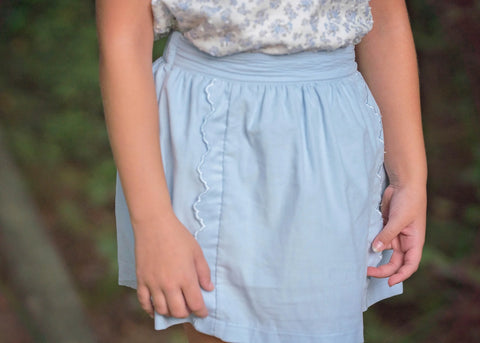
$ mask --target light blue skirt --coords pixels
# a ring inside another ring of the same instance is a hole
[[[402,284],[389,288],[387,280],[366,277],[367,267],[387,263],[391,252],[374,253],[369,246],[384,224],[379,209],[382,194],[388,182],[383,163],[384,153],[382,122],[378,107],[356,65],[353,46],[331,51],[308,51],[287,55],[274,55],[246,52],[216,58],[197,49],[176,30],[169,36],[163,56],[153,63],[160,117],[160,141],[165,172],[173,207],[178,218],[192,233],[202,248],[210,268],[215,291],[202,291],[209,313],[207,318],[192,316],[182,319],[155,314],[155,329],[160,330],[181,322],[191,322],[198,331],[218,337],[227,342],[256,343],[363,343],[362,313],[371,304],[402,292]],[[116,209],[120,284],[136,288],[134,239],[127,206],[118,176]]]

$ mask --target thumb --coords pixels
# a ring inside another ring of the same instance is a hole
[[[391,243],[393,239],[399,235],[402,230],[406,227],[408,223],[400,216],[390,216],[385,226],[376,237],[372,243],[372,250],[375,252],[380,252],[387,248]]]
[[[384,224],[386,224],[388,216],[390,211],[390,207],[391,201],[395,191],[393,187],[389,186],[385,189],[385,190],[382,196],[381,207],[381,213],[384,220]]]
[[[200,286],[204,289],[208,291],[212,291],[214,288],[214,286],[211,280],[210,271],[210,269],[203,254],[201,250],[200,251],[196,256],[195,259],[195,266]]]

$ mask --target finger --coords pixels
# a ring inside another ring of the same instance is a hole
[[[403,253],[396,251],[394,251],[390,260],[387,264],[382,265],[378,267],[368,267],[367,272],[367,276],[370,276],[378,278],[382,278],[389,277],[396,273],[401,267],[403,262]]]
[[[197,253],[195,257],[195,266],[198,277],[198,281],[201,287],[207,291],[211,291],[215,288],[211,280],[211,276],[210,269],[201,249],[198,249]]]
[[[410,277],[418,268],[419,267],[411,264],[406,264],[400,268],[397,272],[390,277],[388,282],[390,286],[392,286],[396,284],[404,281]]]
[[[151,295],[149,290],[147,286],[145,285],[139,285],[137,288],[137,297],[140,304],[143,310],[148,313],[151,318],[153,318],[154,314],[154,310],[152,302],[150,297]]]
[[[162,291],[158,291],[153,294],[153,295],[151,300],[153,304],[154,308],[154,311],[161,315],[169,316],[169,313],[165,297]]]
[[[165,289],[164,293],[167,304],[169,314],[173,317],[179,318],[183,318],[188,317],[190,313],[187,308],[186,303],[182,291],[180,287]]]
[[[390,185],[387,187],[386,187],[382,195],[382,199],[381,204],[382,211],[384,216],[387,216],[389,210],[392,197],[395,191],[395,188]]]
[[[392,250],[393,248],[393,246],[391,242],[390,241],[390,245],[389,243],[384,249],[385,250]]]
[[[418,270],[419,265],[421,258],[421,249],[412,249],[407,251],[404,258],[404,263],[402,267],[394,274],[390,277],[389,282],[391,286],[400,282],[402,282],[409,278],[414,273]]]
[[[393,253],[388,263],[377,267],[369,267],[367,270],[367,276],[371,276],[375,277],[380,278],[388,277],[394,274],[399,270],[402,265],[404,261],[404,253],[400,250],[400,246],[398,238],[392,240],[391,245],[393,249]]]
[[[382,217],[384,222],[384,226],[387,223],[388,219],[388,215],[390,208],[391,199],[394,191],[392,187],[387,187],[382,195],[381,208]]]
[[[400,215],[395,216],[390,216],[385,226],[376,237],[372,243],[372,250],[375,252],[379,252],[385,250],[389,245],[395,237],[397,237],[400,232],[410,223],[408,217]]]
[[[204,302],[204,300],[200,289],[200,285],[198,284],[197,280],[193,280],[195,281],[189,283],[182,289],[184,297],[186,301],[188,307],[196,316],[201,317],[205,317],[208,315],[208,311]]]

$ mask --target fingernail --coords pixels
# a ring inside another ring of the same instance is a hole
[[[382,251],[382,249],[384,245],[381,241],[379,241],[375,242],[372,246],[372,250],[377,253]]]
[[[213,282],[210,280],[209,284],[209,288],[213,290],[214,288]]]

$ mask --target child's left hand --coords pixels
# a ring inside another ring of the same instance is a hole
[[[392,286],[409,278],[418,268],[422,254],[422,251],[425,240],[426,226],[426,187],[404,186],[397,186],[390,184],[385,190],[382,200],[382,214],[385,226],[372,243],[372,248],[377,252],[386,249],[394,249],[390,262],[384,265],[377,267],[368,267],[367,275],[378,278],[389,277],[388,284]]]

